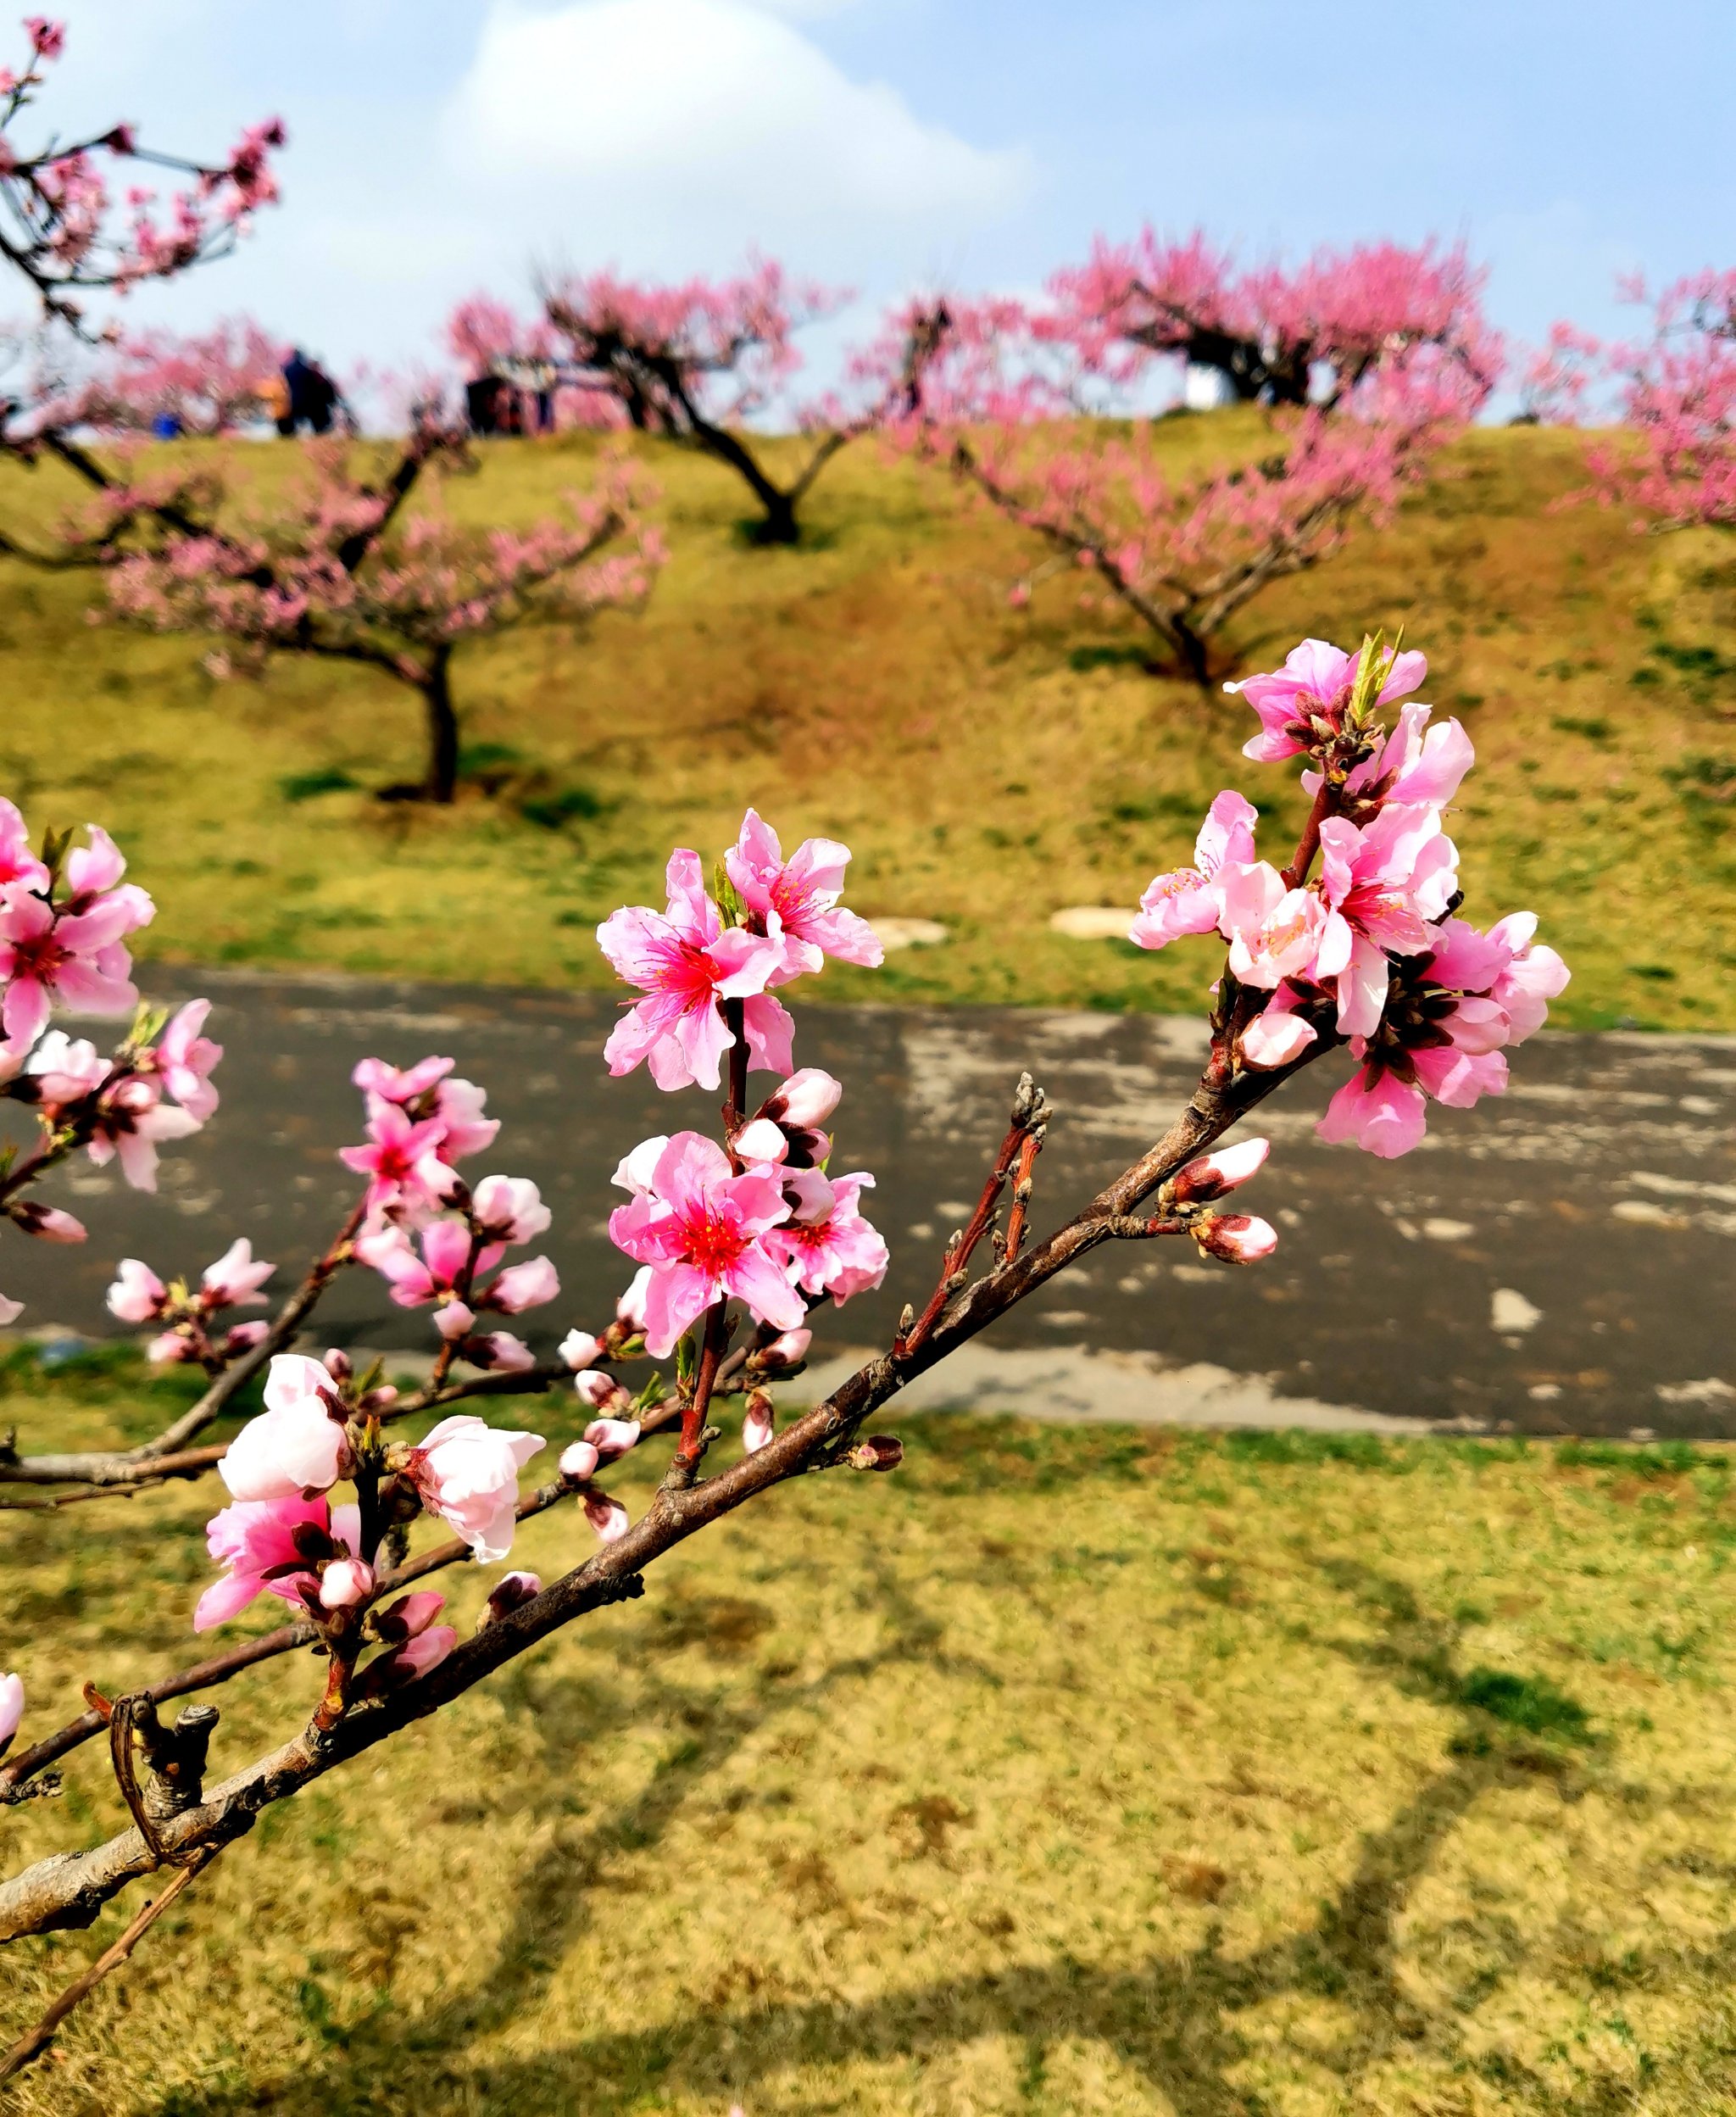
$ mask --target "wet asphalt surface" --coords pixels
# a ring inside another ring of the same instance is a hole
[[[928,1380],[921,1401],[1067,1416],[1383,1427],[1390,1420],[1483,1430],[1736,1438],[1736,1039],[1544,1034],[1515,1056],[1511,1093],[1467,1113],[1432,1109],[1426,1146],[1396,1163],[1316,1142],[1311,1124],[1346,1066],[1337,1057],[1288,1084],[1251,1125],[1273,1138],[1272,1160],[1240,1200],[1279,1227],[1278,1255],[1251,1269],[1206,1263],[1182,1240],[1102,1250],[1003,1320],[975,1352]],[[544,1248],[560,1269],[563,1298],[519,1325],[544,1351],[574,1322],[600,1328],[630,1270],[606,1240],[610,1173],[624,1150],[650,1133],[714,1123],[716,1097],[659,1095],[643,1072],[612,1082],[598,1055],[615,1009],[604,996],[157,969],[145,977],[153,997],[212,996],[224,1106],[198,1139],[164,1150],[159,1192],[141,1195],[81,1162],[43,1189],[86,1220],[92,1240],[77,1250],[8,1239],[0,1256],[0,1288],[29,1305],[18,1326],[112,1333],[102,1296],[120,1256],[141,1256],[162,1274],[195,1273],[242,1234],[291,1281],[341,1219],[354,1191],[334,1150],[362,1137],[354,1061],[450,1053],[504,1123],[496,1147],[466,1169],[532,1175],[556,1214]],[[880,1179],[871,1211],[893,1249],[887,1287],[822,1320],[815,1361],[884,1344],[901,1303],[926,1297],[943,1239],[977,1195],[1021,1067],[1029,1067],[1058,1106],[1034,1201],[1037,1232],[1072,1211],[1160,1133],[1190,1091],[1204,1051],[1202,1030],[1184,1020],[1030,1011],[843,1009],[800,1008],[796,1056],[844,1080],[834,1169],[870,1168]],[[316,1342],[428,1351],[427,1313],[394,1309],[374,1274],[344,1273],[315,1321]]]

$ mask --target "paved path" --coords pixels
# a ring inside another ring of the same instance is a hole
[[[1049,1287],[921,1387],[922,1401],[1086,1417],[1382,1427],[1393,1421],[1553,1432],[1736,1435],[1736,1039],[1544,1035],[1517,1055],[1509,1096],[1466,1114],[1433,1110],[1426,1147],[1396,1164],[1316,1143],[1310,1126],[1343,1061],[1289,1084],[1260,1117],[1277,1150],[1246,1199],[1281,1228],[1279,1255],[1255,1269],[1205,1266],[1182,1243],[1110,1248]],[[164,1000],[208,991],[216,1002],[212,1030],[227,1046],[222,1110],[203,1135],[165,1154],[161,1194],[145,1198],[83,1167],[54,1189],[88,1220],[93,1240],[80,1251],[8,1241],[0,1287],[31,1304],[27,1321],[109,1329],[101,1298],[117,1256],[139,1254],[161,1272],[198,1270],[240,1232],[286,1265],[311,1252],[343,1211],[348,1180],[332,1152],[361,1135],[349,1068],[367,1052],[403,1061],[438,1050],[485,1086],[505,1128],[487,1167],[535,1175],[557,1213],[548,1247],[568,1290],[549,1322],[601,1320],[627,1273],[604,1234],[618,1156],[647,1133],[709,1122],[715,1097],[661,1097],[642,1074],[611,1082],[597,1057],[614,1008],[602,997],[157,970],[149,986]],[[828,1318],[815,1349],[837,1357],[884,1340],[899,1304],[931,1286],[939,1245],[976,1195],[1020,1066],[1028,1064],[1060,1108],[1039,1170],[1038,1227],[1075,1207],[1160,1131],[1198,1074],[1202,1033],[1183,1020],[1007,1011],[911,1011],[803,1008],[798,1055],[846,1081],[837,1166],[880,1175],[875,1215],[894,1249],[888,1289]],[[428,1344],[426,1318],[392,1308],[375,1276],[347,1274],[325,1310],[330,1340],[405,1348]]]

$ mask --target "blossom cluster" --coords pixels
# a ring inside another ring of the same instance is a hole
[[[1220,793],[1199,830],[1193,865],[1155,877],[1145,892],[1129,938],[1155,950],[1182,935],[1215,933],[1228,943],[1225,999],[1233,995],[1234,1061],[1255,1071],[1289,1067],[1324,1040],[1347,1042],[1359,1069],[1331,1100],[1318,1134],[1391,1158],[1413,1149],[1425,1135],[1427,1096],[1458,1108],[1506,1087],[1505,1050],[1537,1031],[1570,973],[1556,951],[1535,942],[1535,915],[1515,912],[1483,933],[1456,915],[1461,900],[1456,851],[1443,818],[1473,761],[1472,744],[1455,719],[1431,726],[1431,708],[1411,699],[1385,727],[1375,716],[1416,691],[1426,677],[1426,658],[1367,643],[1359,655],[1310,639],[1294,650],[1280,670],[1227,686],[1255,710],[1260,724],[1244,753],[1259,763],[1305,759],[1300,783],[1315,802],[1310,842],[1284,872],[1256,855],[1255,806],[1234,789]]]
[[[125,1179],[138,1189],[155,1189],[159,1146],[197,1132],[218,1106],[210,1077],[222,1049],[203,1034],[210,1003],[196,999],[169,1018],[141,1008],[126,941],[155,916],[152,900],[138,885],[123,881],[127,862],[106,832],[92,824],[85,846],[71,845],[71,833],[48,833],[37,853],[17,806],[0,799],[0,1095],[32,1109],[39,1123],[36,1140],[7,1166],[0,1188],[0,1212],[26,1234],[53,1241],[81,1242],[86,1231],[74,1216],[23,1195],[26,1187],[81,1148],[97,1167],[116,1161]],[[112,1056],[48,1024],[57,1006],[86,1016],[133,1017],[131,1031]],[[0,1295],[0,1324],[15,1321],[20,1306]]]

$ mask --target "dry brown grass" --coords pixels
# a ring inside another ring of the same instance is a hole
[[[1477,2117],[1712,2116],[1736,2101],[1736,1841],[1726,1568],[1736,1535],[1736,1496],[1721,1453],[1057,1429],[958,1417],[899,1423],[911,1453],[891,1479],[819,1478],[755,1506],[658,1568],[643,1601],[589,1622],[409,1737],[268,1818],[211,1871],[22,2088],[31,2117],[420,2113],[860,2113]],[[74,1706],[84,1675],[117,1684],[177,1661],[202,1565],[196,1494],[12,1519],[4,1627],[43,1725]],[[18,1855],[108,1832],[118,1809],[102,1760],[84,1752],[62,1802],[7,1813]],[[219,1752],[238,1761],[305,1708],[315,1673],[304,1661],[230,1690]],[[8,2035],[119,1925],[119,1907],[94,1931],[14,1949]],[[128,1370],[107,1387],[74,1379],[51,1392],[69,1436],[106,1429],[138,1390]],[[583,1552],[586,1533],[564,1513],[532,1524],[516,1557],[550,1574]],[[620,1480],[643,1505],[652,1463]]]
[[[1147,643],[1116,614],[1078,611],[1072,581],[1050,581],[1021,615],[1002,593],[1035,555],[1021,532],[962,509],[945,483],[858,448],[841,458],[813,498],[811,544],[791,552],[744,548],[737,488],[717,466],[665,450],[652,454],[675,558],[643,617],[608,620],[588,644],[543,630],[464,653],[457,679],[470,744],[495,792],[474,785],[451,814],[381,808],[365,790],[415,771],[416,701],[367,672],[282,665],[263,686],[212,682],[196,642],[146,638],[85,625],[86,582],[4,571],[8,710],[0,740],[0,781],[41,817],[108,820],[163,906],[148,945],[167,955],[544,983],[604,983],[591,928],[619,902],[653,898],[671,842],[720,847],[751,799],[793,835],[827,830],[858,849],[854,895],[867,912],[938,918],[952,933],[946,946],[899,956],[882,976],[834,971],[829,996],[1192,1008],[1208,971],[1189,950],[1150,958],[1119,942],[1077,943],[1049,933],[1048,915],[1067,904],[1131,904],[1150,874],[1186,854],[1203,804],[1232,778],[1276,805],[1273,833],[1296,817],[1287,782],[1238,758],[1242,710],[1139,668]],[[1475,913],[1533,904],[1577,971],[1559,1017],[1570,1023],[1729,1027],[1736,945],[1729,828],[1736,776],[1736,576],[1714,545],[1638,538],[1613,514],[1551,510],[1581,480],[1572,436],[1505,430],[1475,434],[1395,526],[1254,605],[1224,645],[1227,670],[1267,666],[1305,631],[1353,640],[1367,624],[1403,622],[1433,658],[1432,697],[1472,727],[1483,760],[1458,822]],[[525,517],[587,476],[591,443],[492,445],[481,476],[453,488],[459,514]],[[1178,457],[1249,444],[1246,413],[1167,426]],[[0,518],[41,517],[58,488],[14,465],[0,471]],[[282,467],[275,448],[247,458],[269,476]]]

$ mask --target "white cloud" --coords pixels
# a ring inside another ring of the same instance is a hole
[[[810,250],[817,239],[896,226],[932,237],[997,218],[1026,194],[1032,172],[1023,152],[980,148],[916,116],[889,86],[854,81],[784,15],[815,10],[812,0],[775,0],[777,13],[751,0],[583,0],[554,12],[531,13],[515,0],[495,0],[473,62],[449,109],[452,142],[485,189],[537,187],[545,203],[535,217],[545,224],[558,198],[562,237],[575,262],[706,263],[717,266],[749,244]]]

